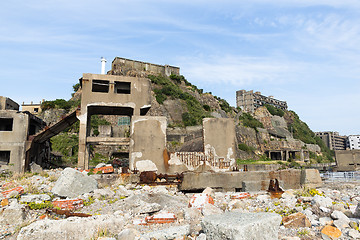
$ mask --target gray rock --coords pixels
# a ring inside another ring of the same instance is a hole
[[[331,225],[333,221],[330,217],[323,217],[319,218],[319,220],[320,224],[324,226],[327,225]]]
[[[334,226],[341,230],[345,228],[349,228],[350,227],[349,223],[350,222],[343,219],[336,219],[338,220],[334,220],[334,223],[333,221]]]
[[[98,188],[97,187],[97,181],[89,176],[86,175],[74,169],[70,168],[67,168],[62,171],[61,175],[57,181],[56,181],[55,185],[52,190],[52,194],[53,193],[59,196],[65,197],[74,198],[82,194],[87,193],[93,191]]]
[[[137,201],[138,207],[134,208],[133,211],[133,212],[137,214],[152,213],[160,211],[162,208],[160,204],[156,203],[148,203],[141,200],[139,200]]]
[[[202,214],[205,216],[213,215],[218,214],[222,214],[223,212],[223,211],[212,204],[205,204],[201,210]]]
[[[16,226],[15,225],[23,224],[21,223],[25,222],[28,216],[28,212],[23,205],[21,205],[16,202],[11,202],[11,204],[1,209],[3,211],[0,211],[0,225],[4,225],[9,224]]]
[[[157,240],[173,239],[189,235],[190,233],[190,226],[188,225],[182,225],[184,226],[180,226],[170,227],[165,229],[159,230],[144,234],[143,236],[145,237],[159,239]]]
[[[360,232],[354,229],[350,229],[348,232],[348,234],[351,238],[355,239],[359,239],[360,237]]]
[[[94,197],[97,199],[104,198],[108,199],[106,198],[111,198],[115,196],[115,192],[111,191],[113,190],[107,189],[95,189],[94,192]]]
[[[62,239],[72,240],[85,239],[90,239],[94,237],[99,230],[105,230],[109,233],[115,233],[124,226],[124,221],[122,217],[111,215],[100,215],[84,218],[71,217],[66,219],[56,220],[52,220],[48,219],[37,221],[33,223],[28,226],[22,228],[17,238],[19,240],[26,240],[30,239],[35,240]]]
[[[206,235],[209,239],[225,239],[244,240],[253,239],[262,240],[278,239],[278,232],[280,224],[282,219],[280,215],[273,213],[240,213],[228,212],[226,213],[217,215],[205,216],[202,222],[202,226],[204,231]]]
[[[205,234],[203,233],[199,234],[199,236],[195,239],[198,240],[206,240],[207,238]]]
[[[43,170],[40,165],[39,165],[34,162],[33,162],[29,164],[30,166],[30,171],[34,173],[42,173],[43,171]]]
[[[350,220],[345,214],[340,211],[335,210],[331,215],[332,218],[335,219],[341,219],[347,222],[348,224],[350,221]]]
[[[127,190],[126,187],[122,186],[124,185],[120,185],[119,185],[117,190],[116,188],[116,196],[123,197],[121,196],[126,196],[126,197],[130,195],[131,195],[131,191]]]
[[[353,214],[354,217],[356,218],[360,218],[360,202],[358,202],[357,206]]]
[[[129,229],[125,229],[120,232],[117,237],[118,240],[134,240],[139,238],[141,234],[136,230],[131,228]]]
[[[313,205],[314,204],[316,204],[320,207],[324,207],[329,208],[332,206],[332,200],[331,198],[318,195],[315,195],[312,200]]]
[[[51,199],[51,197],[49,195],[45,194],[31,194],[29,195],[22,195],[20,199],[20,202],[27,202],[25,203],[33,202],[37,202],[37,203],[46,201],[50,201]]]

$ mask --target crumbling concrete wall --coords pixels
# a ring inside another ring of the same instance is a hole
[[[284,189],[297,189],[301,187],[301,180],[302,174],[301,170],[293,169],[288,170],[270,171],[258,171],[236,172],[222,172],[214,173],[210,172],[200,173],[185,173],[183,181],[180,187],[182,191],[183,190],[190,190],[203,189],[209,187],[216,189],[221,189],[226,191],[230,191],[241,190],[243,187],[243,182],[253,182],[252,186],[259,185],[261,190],[267,190],[269,183],[270,179],[274,179],[276,178],[281,182]]]
[[[209,155],[213,154],[214,158],[215,164],[209,164],[216,170],[227,170],[235,164],[236,150],[236,142],[235,123],[232,118],[203,118],[203,127],[204,145],[205,155]]]
[[[83,77],[80,81],[82,90],[81,103],[81,113],[77,116],[80,121],[79,142],[78,167],[85,169],[88,169],[89,165],[89,144],[87,140],[90,135],[90,123],[91,115],[101,114],[106,115],[138,116],[145,115],[151,106],[151,84],[149,79],[136,77],[118,76],[95,74],[84,73]],[[116,140],[112,139],[100,139],[103,141],[113,141],[111,142],[121,141],[121,139]]]
[[[0,161],[0,169],[8,169],[14,172],[24,172],[25,162],[26,142],[28,134],[29,128],[29,114],[20,113],[14,110],[0,110],[0,121],[3,119],[9,119],[6,121],[11,121],[12,127],[6,130],[0,126],[0,157],[2,161]]]
[[[128,59],[124,58],[117,57],[113,60],[112,65],[112,67],[111,74],[115,75],[134,76],[145,75],[145,73],[156,74],[154,75],[162,74],[168,76],[172,74],[180,75],[180,69],[181,68],[167,65],[161,65],[150,63],[133,60]]]
[[[335,152],[335,156],[337,165],[336,170],[339,171],[352,171],[360,169],[360,150],[336,150]]]
[[[135,116],[131,120],[130,148],[129,161],[129,166],[131,170],[146,171],[155,171],[158,173],[167,173],[167,164],[164,160],[164,152],[166,149],[166,132],[167,122],[166,117]]]

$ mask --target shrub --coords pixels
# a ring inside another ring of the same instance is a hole
[[[240,143],[239,145],[238,143],[238,148],[243,151],[245,151],[249,153],[254,151],[255,149],[254,147],[248,146],[248,145],[244,143]]]
[[[206,104],[203,105],[204,110],[209,111],[211,110],[210,106]]]
[[[280,109],[273,106],[273,105],[266,104],[264,105],[270,113],[272,115],[276,115],[282,117],[283,117],[285,113],[284,112],[284,111]]]
[[[253,118],[251,114],[243,112],[239,119],[245,127],[249,127],[255,129],[255,131],[257,127],[263,128],[263,124],[259,121],[257,119]]]

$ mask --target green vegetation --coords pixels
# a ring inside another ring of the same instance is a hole
[[[93,153],[91,159],[90,158],[89,165],[91,166],[95,166],[100,163],[105,162],[107,162],[108,159],[103,155],[99,153],[96,152],[94,153],[93,154],[94,150],[92,148],[91,151]]]
[[[168,98],[175,99],[180,99],[185,101],[188,111],[182,115],[182,119],[185,126],[190,126],[199,125],[204,117],[210,117],[209,113],[204,109],[204,107],[195,97],[188,93],[183,91],[178,85],[174,83],[171,79],[178,83],[184,81],[186,85],[188,85],[186,80],[183,76],[171,75],[170,79],[166,77],[161,75],[156,76],[152,75],[147,76],[154,84],[159,85],[154,89],[155,97],[158,103],[161,104]],[[193,89],[197,89],[199,93],[203,92],[199,90],[195,86],[191,85]]]
[[[44,201],[46,202],[37,203],[33,202],[27,203],[27,204],[31,210],[38,210],[42,209],[53,208],[53,204],[49,201]]]
[[[98,127],[101,125],[110,125],[112,124],[103,118],[97,115],[92,115],[91,118],[91,129],[92,129],[95,136],[98,136],[99,134]]]
[[[276,115],[282,117],[284,116],[285,112],[282,110],[271,105],[267,104],[264,105],[270,113],[272,115]]]
[[[319,137],[315,136],[315,133],[311,131],[311,130],[306,123],[302,122],[297,114],[293,111],[289,111],[292,115],[293,116],[293,120],[291,124],[288,124],[288,128],[290,132],[293,132],[293,137],[302,141],[305,143],[310,144],[316,144],[320,146],[321,150],[323,153],[325,159],[331,161],[333,161],[334,152],[329,149],[325,144]]]
[[[81,102],[81,100],[71,100],[67,101],[63,99],[55,99],[57,100],[49,101],[44,101],[41,105],[42,110],[55,109],[63,109],[67,111],[68,111],[72,108],[79,106]]]
[[[219,102],[219,104],[222,110],[228,113],[232,111],[233,109],[230,105],[226,100],[216,96],[213,97],[216,98]]]
[[[242,122],[243,126],[252,128],[256,130],[257,127],[263,128],[263,124],[253,117],[251,114],[243,112],[241,116],[239,118],[240,121]]]
[[[65,133],[63,132],[51,138],[52,149],[55,151],[60,152],[63,156],[63,160],[71,164],[76,164],[77,160],[78,150],[78,144],[79,140],[77,134],[71,134]]]
[[[247,145],[248,144],[243,143],[239,143],[241,144],[238,144],[238,148],[243,151],[245,151],[249,153],[255,151],[255,148]]]

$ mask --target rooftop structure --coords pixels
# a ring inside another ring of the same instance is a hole
[[[172,75],[170,74],[180,75],[180,69],[181,68],[168,65],[161,65],[133,60],[128,59],[124,58],[117,57],[113,60],[112,65],[112,69],[109,73],[113,75],[134,76],[140,76],[144,77],[147,74],[151,74],[156,75],[160,74],[168,76]]]
[[[261,92],[255,92],[254,94],[253,90],[248,91],[244,90],[240,90],[236,92],[236,105],[246,112],[251,112],[253,113],[257,108],[266,105],[264,104],[268,104],[280,109],[285,110],[287,110],[287,105],[286,101],[281,101],[276,99],[271,96],[267,97],[263,95],[261,95]]]
[[[19,110],[19,105],[11,99],[6,97],[0,96],[0,110]]]
[[[41,113],[42,110],[41,107],[42,102],[44,102],[44,100],[40,101],[39,103],[35,103],[31,102],[30,104],[26,104],[23,102],[21,106],[22,107],[22,111],[27,111],[31,113],[32,114],[36,114],[34,115]]]

